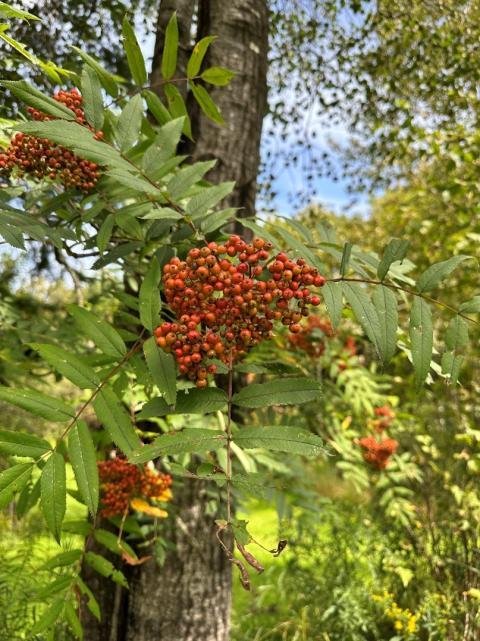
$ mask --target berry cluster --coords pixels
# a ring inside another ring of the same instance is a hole
[[[318,358],[325,352],[325,346],[324,337],[333,337],[333,329],[329,321],[326,321],[315,315],[310,315],[307,320],[306,324],[302,326],[300,332],[289,335],[289,345],[295,349],[301,349],[313,358]]]
[[[155,501],[166,502],[172,499],[170,488],[172,481],[170,476],[159,472],[145,465],[143,470],[137,466],[129,463],[125,458],[117,457],[109,460],[97,462],[101,484],[101,500],[102,508],[100,514],[107,518],[118,515],[122,515],[132,507],[132,502],[139,497],[144,497]]]
[[[318,306],[321,302],[319,297],[311,293],[310,287],[321,287],[326,280],[302,259],[292,260],[283,252],[271,258],[272,244],[258,237],[248,244],[237,235],[233,235],[223,244],[211,242],[200,248],[191,249],[184,262],[175,256],[163,269],[163,280],[165,296],[179,322],[165,322],[155,330],[156,342],[165,352],[174,354],[181,374],[187,375],[199,387],[206,387],[208,375],[216,372],[216,364],[208,364],[208,359],[216,358],[228,364],[242,357],[256,344],[271,337],[275,321],[282,322],[294,335],[301,331],[300,319],[309,315],[308,305]]]
[[[57,179],[67,188],[76,188],[83,191],[87,191],[93,188],[100,177],[99,166],[95,163],[82,159],[67,149],[47,139],[17,133],[12,139],[9,146],[5,152],[0,152],[0,171],[9,174],[16,166],[19,177],[28,174],[39,179],[47,177],[53,180]],[[91,129],[85,119],[84,111],[81,107],[83,101],[82,96],[74,89],[68,92],[61,91],[54,95],[54,99],[65,105],[74,112],[78,123]],[[45,121],[54,118],[29,106],[28,111],[34,120]],[[103,136],[103,132],[97,132],[93,137],[100,140]]]
[[[391,424],[395,417],[395,413],[393,411],[388,405],[385,405],[380,407],[375,408],[375,413],[376,419],[371,421],[372,426],[376,432],[381,433],[385,430],[390,427]]]
[[[390,457],[394,454],[398,447],[398,443],[395,439],[389,438],[383,439],[380,441],[372,436],[368,436],[359,439],[358,443],[361,447],[364,460],[377,469],[382,470],[386,468],[389,462]]]

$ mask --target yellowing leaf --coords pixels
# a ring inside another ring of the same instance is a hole
[[[157,495],[155,496],[151,496],[151,497],[154,501],[163,502],[167,502],[171,500],[172,500],[173,496],[171,490],[168,487]]]
[[[168,512],[159,508],[152,506],[146,501],[139,498],[135,498],[130,501],[130,506],[136,511],[140,512],[159,518],[165,518],[168,516]]]

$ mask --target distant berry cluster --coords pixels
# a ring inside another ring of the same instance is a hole
[[[324,337],[333,337],[333,329],[331,323],[327,320],[315,315],[310,315],[307,320],[305,325],[302,325],[301,329],[298,333],[289,335],[289,342],[290,346],[296,349],[300,349],[313,358],[317,358],[323,354],[325,350],[325,344]]]
[[[135,508],[135,499],[142,498],[147,498],[154,501],[165,502],[170,501],[172,497],[170,489],[172,480],[170,476],[151,469],[146,464],[142,470],[139,466],[129,463],[125,458],[117,457],[112,459],[98,462],[98,467],[101,486],[101,516],[108,517],[125,514],[131,507]]]
[[[378,440],[373,436],[369,436],[358,439],[358,443],[361,447],[364,460],[377,469],[382,470],[386,468],[389,462],[390,457],[395,453],[398,447],[398,443],[395,439],[389,438]]]
[[[387,429],[391,424],[395,417],[395,413],[393,411],[388,405],[385,405],[380,407],[375,408],[375,416],[377,417],[375,420],[371,421],[372,425],[376,432],[380,433]]]
[[[74,188],[84,191],[88,191],[94,187],[100,176],[99,166],[95,163],[82,159],[67,149],[47,139],[18,133],[12,139],[9,146],[5,152],[0,151],[0,171],[9,175],[15,168],[19,177],[26,174],[39,179],[48,178],[52,180],[57,180],[67,188]],[[91,129],[86,121],[82,106],[83,98],[75,88],[68,92],[61,91],[53,96],[55,100],[65,105],[74,112],[78,123]],[[29,106],[28,111],[34,120],[40,121],[53,120],[54,118]],[[101,139],[103,135],[102,131],[94,134],[94,139]]]
[[[216,358],[227,364],[242,357],[259,342],[272,336],[274,322],[280,322],[296,335],[301,331],[300,319],[309,315],[308,305],[320,305],[320,298],[311,292],[311,287],[321,287],[326,280],[303,259],[291,260],[283,251],[271,258],[271,243],[256,237],[250,244],[233,234],[223,245],[211,242],[200,248],[191,249],[184,262],[175,256],[163,269],[163,280],[165,296],[178,321],[164,323],[155,330],[156,342],[165,352],[174,354],[181,374],[185,375],[199,387],[207,386],[208,375],[216,372],[216,365],[208,363],[208,359]]]

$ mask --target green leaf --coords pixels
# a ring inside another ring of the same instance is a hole
[[[81,358],[59,347],[49,344],[30,343],[31,347],[40,354],[43,359],[69,380],[82,389],[93,389],[100,384],[98,377],[93,369]]]
[[[160,99],[156,94],[149,90],[144,90],[142,94],[146,101],[148,108],[154,117],[160,125],[164,125],[172,118],[166,107],[163,104]],[[183,128],[183,119],[182,121],[182,130]]]
[[[380,325],[380,336],[379,338],[381,354],[384,362],[388,362],[393,356],[396,350],[396,335],[398,324],[397,300],[393,292],[388,288],[384,286],[377,286],[374,291],[372,298],[373,303],[377,312]]]
[[[0,235],[8,244],[17,249],[25,250],[25,246],[23,232],[10,225],[0,223]]]
[[[202,73],[200,77],[206,82],[213,85],[220,86],[225,86],[229,84],[231,80],[236,74],[224,67],[215,66],[207,69]]]
[[[251,535],[249,533],[247,529],[248,521],[242,520],[237,520],[232,523],[232,529],[235,539],[241,544],[245,546],[249,543],[251,539]]]
[[[356,283],[343,283],[343,292],[354,313],[357,320],[361,325],[369,339],[374,345],[379,356],[383,358],[382,347],[382,337],[379,318],[376,310],[368,296],[360,285]]]
[[[84,637],[82,625],[80,621],[79,617],[71,601],[65,601],[65,616],[71,631],[76,638],[82,640]]]
[[[176,401],[176,372],[175,363],[172,355],[164,353],[157,345],[154,337],[150,337],[144,344],[143,348],[148,368],[156,385],[164,396],[166,401],[170,405],[174,405]]]
[[[173,407],[167,403],[163,397],[155,397],[143,405],[141,412],[138,414],[137,419],[140,420],[144,420],[150,418],[154,418],[161,417],[166,415],[176,413]]]
[[[55,234],[50,233],[55,230],[53,230],[33,217],[31,214],[26,215],[23,211],[2,205],[0,208],[0,212],[2,223],[4,223],[4,227],[8,227],[8,232],[12,234],[12,228],[17,228],[25,233],[30,234],[35,240],[43,240],[48,237],[52,239],[55,245],[61,247],[63,242],[58,243],[58,239]]]
[[[421,293],[423,292],[432,290],[461,263],[466,260],[473,258],[468,255],[459,255],[435,264],[431,266],[422,274],[417,283],[417,291]]]
[[[205,414],[211,412],[221,411],[226,407],[227,399],[225,392],[218,388],[212,387],[208,387],[203,389],[193,388],[187,390],[183,390],[178,393],[175,408],[175,413],[182,414]]]
[[[116,137],[122,151],[128,151],[139,138],[141,125],[143,114],[143,101],[141,95],[137,94],[129,99],[126,105],[120,114],[117,125],[117,133]]]
[[[137,464],[147,462],[161,456],[173,455],[187,453],[199,453],[216,450],[226,445],[226,437],[225,432],[218,430],[213,430],[201,428],[187,428],[180,432],[174,432],[165,434],[156,439],[153,444],[145,446],[130,454],[129,459],[131,462]]]
[[[64,608],[65,601],[63,596],[53,602],[44,612],[38,621],[34,625],[31,630],[31,635],[36,635],[52,627],[61,618]]]
[[[168,23],[165,31],[164,46],[161,66],[162,76],[165,80],[169,80],[174,76],[177,64],[177,59],[179,36],[176,12],[174,12],[171,17]]]
[[[64,592],[71,587],[71,584],[74,577],[70,574],[66,574],[57,578],[43,586],[39,587],[39,588],[36,592],[36,596],[38,600],[43,600],[47,598],[60,592]]]
[[[155,170],[162,166],[165,162],[174,156],[181,137],[185,119],[181,117],[170,121],[163,125],[154,140],[152,144],[145,153],[141,164],[147,173]]]
[[[73,121],[76,117],[73,111],[58,101],[44,94],[31,86],[28,82],[23,80],[15,81],[2,80],[0,84],[11,91],[17,97],[23,102],[40,111],[56,118]]]
[[[118,88],[114,76],[106,70],[91,56],[76,46],[71,45],[71,48],[78,53],[83,60],[96,72],[103,87],[112,97],[116,97],[118,94]]]
[[[193,51],[189,59],[187,66],[187,77],[189,80],[195,78],[200,70],[202,62],[207,51],[210,45],[213,41],[217,39],[217,36],[208,36],[203,38],[198,42],[194,45]]]
[[[464,360],[464,355],[460,353],[462,349],[468,345],[469,341],[467,321],[461,317],[457,315],[450,322],[446,332],[445,338],[446,350],[442,357],[441,366],[442,364],[442,372],[448,376],[452,384],[456,383]]]
[[[468,331],[468,325],[466,320],[457,315],[450,321],[450,322],[445,335],[445,342],[448,349],[453,350],[457,350],[468,345],[469,340]]]
[[[83,551],[79,549],[75,549],[60,553],[51,558],[40,567],[40,570],[45,570],[54,569],[58,567],[64,567],[72,565],[81,559]]]
[[[218,108],[204,87],[191,82],[190,85],[191,90],[197,102],[204,113],[209,118],[214,122],[220,125],[224,125],[225,122]]]
[[[348,270],[349,264],[352,248],[352,242],[345,242],[341,260],[340,273],[342,277],[345,276]]]
[[[29,20],[40,21],[40,18],[30,13],[17,8],[12,7],[11,5],[0,1],[0,16],[4,18],[13,18],[23,20]]]
[[[166,207],[159,207],[154,209],[144,216],[143,215],[142,219],[147,220],[161,220],[159,221],[167,220],[171,220],[175,221],[183,219],[183,215],[170,208]]]
[[[233,191],[236,182],[225,182],[205,189],[191,198],[186,208],[186,212],[195,219],[196,217],[204,215],[207,211],[216,205]]]
[[[79,575],[76,580],[76,584],[82,594],[87,597],[87,606],[90,611],[95,617],[99,621],[101,620],[101,616],[100,607],[92,592],[88,586],[83,581]]]
[[[460,305],[459,311],[463,313],[473,313],[480,312],[480,295],[476,295],[470,300],[465,302]]]
[[[343,282],[326,282],[322,289],[322,292],[327,310],[328,311],[333,328],[337,329],[342,316],[343,304]]]
[[[90,512],[94,517],[97,510],[99,498],[99,480],[95,449],[88,425],[83,421],[79,421],[71,429],[68,440],[68,451],[71,464],[73,468],[78,489]]]
[[[377,269],[378,279],[383,280],[387,274],[392,263],[403,260],[406,256],[410,243],[408,240],[391,239],[387,245]]]
[[[125,171],[122,169],[114,168],[107,171],[106,174],[114,179],[123,187],[145,194],[152,194],[158,196],[160,195],[160,188],[144,178],[140,174],[131,173],[131,171]]]
[[[126,53],[128,64],[134,81],[139,87],[145,84],[147,80],[147,73],[144,58],[133,28],[132,27],[126,17],[124,17],[122,25],[122,31],[124,48]]]
[[[30,479],[33,469],[33,463],[21,463],[8,468],[0,473],[0,509],[5,508],[11,501],[15,493],[19,492],[26,486]]]
[[[307,378],[285,378],[271,381],[264,383],[256,383],[246,386],[233,396],[233,404],[243,407],[254,408],[265,407],[273,405],[295,405],[311,401],[318,398],[321,389],[320,382]]]
[[[431,312],[430,306],[421,297],[415,297],[413,303],[411,312],[409,334],[410,334],[412,358],[415,374],[416,387],[420,387],[424,382],[429,372],[433,349],[433,332]]]
[[[95,270],[100,269],[109,264],[127,256],[144,246],[144,241],[132,241],[117,246],[95,262],[91,268]]]
[[[38,478],[36,482],[31,485],[29,481],[27,483],[20,493],[16,503],[16,513],[19,518],[23,518],[37,503],[40,497],[40,478]]]
[[[297,428],[293,426],[271,426],[273,427],[246,428],[242,428],[235,434],[233,439],[236,444],[245,449],[265,448],[265,449],[309,456],[317,456],[325,451],[321,438],[305,430]]]
[[[238,208],[227,208],[227,209],[216,211],[210,214],[206,217],[201,220],[200,227],[204,234],[208,234],[218,229],[228,222],[233,220],[236,212]]]
[[[216,162],[215,160],[199,162],[183,168],[171,179],[167,185],[167,190],[170,196],[173,200],[177,200],[184,196],[189,189],[196,183],[203,178],[204,175],[215,166]]]
[[[58,543],[60,540],[61,529],[66,509],[66,480],[65,461],[62,455],[54,451],[47,461],[42,471],[41,478],[41,508],[46,524]]]
[[[0,430],[0,453],[10,455],[24,457],[38,458],[43,454],[51,449],[51,447],[48,442],[33,434],[18,432]]]
[[[140,447],[140,442],[130,418],[121,404],[120,400],[111,388],[106,386],[98,394],[93,403],[94,409],[97,416],[103,425],[112,440],[125,454],[129,454],[133,449]]]
[[[115,566],[107,559],[89,550],[85,555],[85,561],[98,573],[106,578],[110,578],[116,583],[128,589],[128,583],[123,573],[119,570],[115,569]]]
[[[169,414],[206,414],[211,412],[222,411],[225,407],[227,403],[227,398],[225,392],[218,388],[212,387],[208,387],[203,389],[192,388],[188,390],[182,390],[178,392],[175,407],[173,408],[161,397],[154,398],[146,403],[138,416],[139,420],[155,417],[160,417]]]
[[[150,267],[145,276],[139,291],[139,312],[142,325],[151,332],[158,326],[160,320],[159,315],[161,307],[161,303],[159,287],[160,279],[161,275],[160,266],[157,259],[153,257]]]
[[[10,403],[47,420],[55,422],[61,422],[71,420],[75,415],[73,409],[61,401],[57,399],[47,396],[35,390],[17,390],[6,387],[0,387],[0,400]]]
[[[64,521],[62,528],[62,531],[78,535],[84,537],[88,536],[92,531],[93,525],[87,521],[83,520]]]
[[[103,253],[106,249],[110,240],[115,223],[115,218],[113,214],[109,214],[105,219],[98,231],[97,238],[97,246],[99,250]]]
[[[94,531],[94,536],[97,542],[104,546],[113,553],[119,555],[124,551],[134,558],[137,558],[137,554],[130,545],[123,540],[118,540],[118,535],[101,528]]]
[[[31,63],[38,66],[47,72],[48,75],[56,82],[62,82],[53,64],[49,67],[34,55],[28,51],[25,45],[7,35],[6,31],[8,30],[10,25],[7,23],[0,23],[0,38],[27,59]],[[0,3],[1,7],[4,3]]]
[[[450,383],[455,384],[458,380],[463,363],[465,358],[464,355],[458,354],[452,351],[446,351],[442,356],[441,363],[442,371],[449,379]]]
[[[122,339],[116,330],[107,323],[88,310],[75,305],[68,305],[67,310],[74,319],[77,325],[84,335],[95,342],[101,351],[108,355],[118,358],[122,358],[127,352],[126,347]]]
[[[96,72],[90,66],[85,66],[82,71],[81,79],[81,83],[84,109],[87,122],[92,126],[95,132],[101,131],[104,121],[104,108],[100,81]]]

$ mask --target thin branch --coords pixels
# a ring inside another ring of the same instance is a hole
[[[124,357],[120,361],[106,376],[99,386],[97,386],[88,399],[84,402],[58,439],[55,448],[59,446],[58,445],[66,436],[70,430],[76,423],[87,407],[91,404],[98,394],[105,386],[107,383],[141,347],[143,343],[143,336],[146,330],[143,330],[138,339]]]

